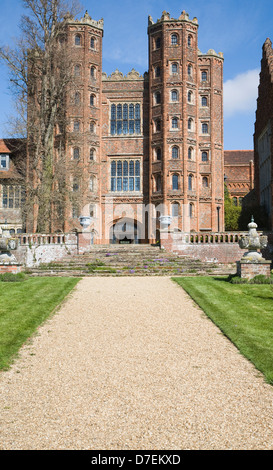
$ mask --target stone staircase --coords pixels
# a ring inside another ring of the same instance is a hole
[[[68,255],[60,261],[41,265],[36,268],[27,269],[28,273],[33,276],[71,276],[75,277],[94,276],[163,276],[223,275],[234,274],[236,270],[235,264],[225,265],[201,262],[186,256],[180,256],[176,254],[165,251],[156,246],[146,245],[94,245],[90,252],[80,255]]]

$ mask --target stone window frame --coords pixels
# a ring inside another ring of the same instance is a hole
[[[210,154],[208,150],[206,149],[202,149],[201,152],[201,162],[204,163],[208,163],[210,159]],[[205,159],[205,155],[206,153],[206,157]]]
[[[130,137],[137,137],[143,135],[143,107],[141,101],[126,100],[128,101],[114,101],[110,103],[109,110],[109,120],[110,124],[109,131],[109,136],[114,138],[119,137],[127,138]],[[124,110],[126,113],[126,120],[124,117]],[[133,126],[134,132],[131,132]],[[139,133],[135,131],[139,129]],[[126,128],[126,133],[123,132]],[[112,113],[115,111],[115,114]]]
[[[74,77],[79,77],[80,79],[81,75],[81,72],[82,68],[81,64],[75,64],[74,67],[73,73]]]
[[[171,66],[170,71],[171,69],[171,75],[178,75],[179,71],[179,65],[177,61],[173,61],[175,62],[171,62]],[[174,71],[174,66],[176,69],[176,71]]]
[[[71,132],[76,133],[78,134],[80,131],[81,125],[81,121],[78,119],[74,119],[73,122],[73,131]]]
[[[195,206],[193,202],[190,202],[189,205],[189,218],[194,218],[195,210]]]
[[[195,181],[193,173],[189,173],[188,176],[188,191],[194,191],[195,185]]]
[[[171,46],[175,46],[175,47],[179,45],[180,43],[180,35],[176,32],[172,32],[170,36],[170,44]]]
[[[72,160],[77,161],[80,159],[80,148],[76,146],[77,147],[73,147],[72,152]]]
[[[202,108],[207,108],[209,106],[209,102],[208,97],[209,96],[203,95],[201,97],[201,103],[200,103]],[[205,103],[207,104],[204,104]]]
[[[92,161],[96,161],[96,149],[93,147],[91,147],[89,151],[89,160]]]
[[[175,132],[179,130],[179,117],[177,116],[173,116],[171,119],[171,128],[170,130]]]
[[[208,82],[208,69],[201,69],[200,74],[201,72],[201,83],[205,83]]]
[[[155,147],[154,152],[154,156],[155,156],[154,160],[157,161],[161,161],[162,159],[162,148],[160,146],[156,146],[158,147]]]
[[[91,65],[90,68],[90,77],[93,81],[94,80],[97,78],[97,69],[95,65]]]
[[[171,175],[171,190],[174,191],[179,191],[180,187],[180,178],[178,173],[177,172],[173,172]]]
[[[94,51],[98,50],[97,49],[97,38],[93,35],[91,36],[90,37],[90,42],[89,40],[90,49]],[[92,44],[93,42],[93,46]]]
[[[161,92],[157,90],[157,91],[154,92],[154,105],[156,106],[161,104]]]
[[[179,146],[175,145],[174,145],[172,146],[171,147],[171,159],[174,160],[178,160],[180,157],[180,150]]]
[[[75,33],[74,38],[74,46],[77,47],[81,47],[82,45],[82,35],[79,33]],[[79,42],[79,43],[76,42],[80,41]]]
[[[189,133],[190,132],[194,132],[195,130],[194,120],[193,117],[189,117],[187,123]]]
[[[154,78],[161,78],[161,69],[160,65],[155,65],[154,68]]]
[[[154,38],[154,50],[159,50],[161,47],[161,36],[158,36]]]
[[[1,153],[0,156],[0,171],[8,171],[10,166],[10,159],[9,154]]]
[[[91,120],[89,126],[89,130],[91,134],[96,134],[96,122],[95,120]]]
[[[77,90],[76,92],[75,90],[74,97],[74,106],[79,106],[81,103],[81,93]]]
[[[193,161],[195,160],[194,155],[194,147],[190,146],[188,148],[188,160]]]
[[[1,205],[2,209],[19,209],[22,207],[23,195],[23,191],[21,186],[19,185],[7,184],[2,184],[1,191]]]
[[[188,90],[187,95],[187,103],[190,104],[194,104],[194,92],[192,90]]]
[[[90,95],[89,102],[89,106],[92,107],[96,107],[97,97],[95,93],[91,93]]]
[[[142,180],[141,157],[131,157],[127,156],[129,157],[111,158],[110,165],[110,192],[114,193],[133,194],[139,194],[142,190]]]
[[[171,211],[172,217],[175,217],[176,218],[180,216],[181,212],[181,207],[179,202],[177,201],[173,201],[171,204]]]
[[[194,71],[193,66],[190,62],[187,67],[187,77],[189,78],[193,78],[193,69]]]
[[[201,121],[201,135],[209,135],[210,133],[210,128],[209,123],[206,119],[206,121]]]
[[[179,91],[176,89],[172,89],[170,92],[170,98],[172,103],[177,103],[179,100]],[[176,96],[176,99],[173,98]]]
[[[192,47],[193,45],[193,35],[189,33],[187,39],[187,45],[188,47]]]
[[[202,175],[201,178],[201,185],[202,189],[209,189],[210,187],[210,180],[209,175]]]

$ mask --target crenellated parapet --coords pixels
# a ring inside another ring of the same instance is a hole
[[[207,53],[202,53],[199,49],[198,54],[199,57],[213,56],[219,59],[220,59],[224,60],[224,56],[222,52],[216,53],[217,52],[213,49],[209,49]]]
[[[127,75],[125,75],[117,69],[109,75],[109,76],[105,73],[102,74],[102,80],[105,81],[126,81],[143,80],[148,79],[148,74],[146,73],[145,72],[143,76],[137,71],[133,68]]]
[[[192,23],[198,26],[198,21],[196,17],[195,17],[191,20],[190,21],[189,14],[184,11],[182,11],[182,12],[178,19],[173,18],[171,17],[169,12],[167,12],[164,10],[160,19],[157,19],[157,21],[155,23],[150,15],[148,18],[148,26],[150,26],[161,23],[167,21],[175,21],[175,22],[179,21],[183,22],[184,21]]]
[[[104,22],[103,18],[97,21],[91,18],[86,9],[86,11],[84,17],[80,19],[76,19],[71,15],[70,17],[69,13],[65,18],[67,22],[67,23],[72,24],[84,25],[88,25],[96,28],[102,30],[104,29]]]

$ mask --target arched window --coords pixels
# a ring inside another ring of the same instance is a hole
[[[161,122],[158,118],[158,120],[156,120],[155,125],[156,131],[159,132],[161,131]]]
[[[80,104],[80,94],[79,92],[75,92],[74,99],[74,103],[76,106]]]
[[[95,133],[95,124],[92,120],[92,122],[90,122],[90,133],[93,133],[91,134]]]
[[[90,74],[91,78],[95,78],[96,70],[96,69],[93,65],[90,69]]]
[[[188,94],[188,103],[192,103],[192,98],[193,94],[192,91],[189,91]]]
[[[192,75],[192,73],[193,69],[191,64],[189,64],[188,67],[187,71],[188,69],[188,76],[191,77]]]
[[[208,134],[208,124],[206,123],[202,123],[202,134]]]
[[[77,46],[81,46],[81,37],[78,33],[76,36],[75,34],[75,45]]]
[[[172,159],[178,159],[179,155],[179,151],[178,147],[174,146],[173,148],[172,146]]]
[[[96,206],[94,204],[90,204],[89,209],[90,217],[95,217],[96,213]]]
[[[172,118],[172,129],[178,129],[178,119],[179,118],[176,117]]]
[[[207,81],[207,71],[202,71],[201,74],[201,80],[203,81]]]
[[[160,191],[161,189],[161,176],[159,175],[157,175],[156,180],[156,191]]]
[[[91,49],[95,49],[95,47],[96,41],[94,37],[91,37],[90,41],[90,45]]]
[[[188,130],[193,130],[193,120],[194,119],[190,118],[188,120]]]
[[[73,131],[75,132],[79,132],[80,128],[80,122],[78,121],[74,121],[73,126]]]
[[[193,157],[193,149],[194,148],[190,147],[188,149],[188,158],[190,161]]]
[[[188,47],[191,47],[192,45],[192,36],[190,35],[188,35]]]
[[[194,205],[195,204],[191,203],[189,205],[189,216],[191,219],[194,215]]]
[[[95,160],[95,149],[91,148],[90,151],[90,159],[91,161]]]
[[[172,69],[171,67],[172,73],[172,74],[176,74],[178,71],[178,64],[176,63],[172,63]]]
[[[157,37],[156,42],[156,49],[159,49],[161,46],[161,38],[159,37]]]
[[[178,35],[174,33],[174,34],[171,35],[171,44],[173,45],[177,45],[178,43]]]
[[[74,67],[74,75],[75,77],[79,77],[80,76],[80,72],[81,70],[80,65],[76,64]]]
[[[91,192],[93,192],[95,188],[95,176],[92,175],[90,178],[89,184],[89,188]]]
[[[78,149],[77,147],[73,149],[73,158],[74,160],[78,160],[80,156],[80,152],[79,147]]]
[[[193,189],[193,175],[190,174],[188,177],[188,190],[192,191]]]
[[[161,102],[161,96],[160,92],[156,92],[155,95],[155,102],[156,104],[160,104]]]
[[[90,106],[94,106],[95,104],[95,96],[96,95],[92,94],[90,96]]]
[[[156,154],[157,160],[161,160],[162,155],[161,148],[157,148],[156,150]]]
[[[161,70],[160,66],[156,66],[155,69],[155,77],[158,78],[159,78],[161,74]]]
[[[207,177],[203,177],[202,180],[202,184],[203,188],[208,188],[209,184],[208,183],[208,178]]]
[[[178,100],[178,94],[177,90],[172,90],[171,94],[171,98],[173,102],[179,101]]]
[[[173,203],[172,204],[172,216],[174,217],[178,217],[179,215],[180,210],[180,206],[179,203],[175,202]]]
[[[73,183],[73,189],[72,187],[73,191],[73,192],[77,192],[79,189],[79,184],[77,180],[74,180]]]
[[[178,190],[178,176],[177,174],[173,174],[172,177],[172,190]]]
[[[203,96],[202,97],[202,101],[201,99],[202,107],[207,107],[208,103],[207,97]]]
[[[203,151],[202,154],[202,162],[207,162],[208,160],[208,153],[205,151]]]

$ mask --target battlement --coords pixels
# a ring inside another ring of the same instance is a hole
[[[104,22],[103,18],[97,21],[91,18],[87,11],[87,9],[84,16],[84,17],[80,19],[75,19],[73,16],[67,15],[65,19],[66,19],[69,24],[76,24],[81,25],[79,24],[85,25],[83,24],[89,25],[98,29],[103,30],[104,28]]]
[[[145,72],[144,76],[140,75],[135,69],[133,69],[126,75],[125,75],[117,69],[115,71],[108,76],[106,73],[102,73],[102,80],[105,81],[127,81],[142,80],[142,81],[148,78],[148,74],[146,73]]]
[[[172,21],[179,22],[177,21],[184,22],[189,22],[194,24],[198,26],[198,21],[196,17],[195,17],[191,20],[190,21],[189,14],[184,11],[182,11],[182,12],[178,19],[177,19],[170,17],[170,13],[164,10],[160,19],[158,19],[155,23],[150,15],[148,18],[148,26],[152,26],[163,22],[168,22]]]

